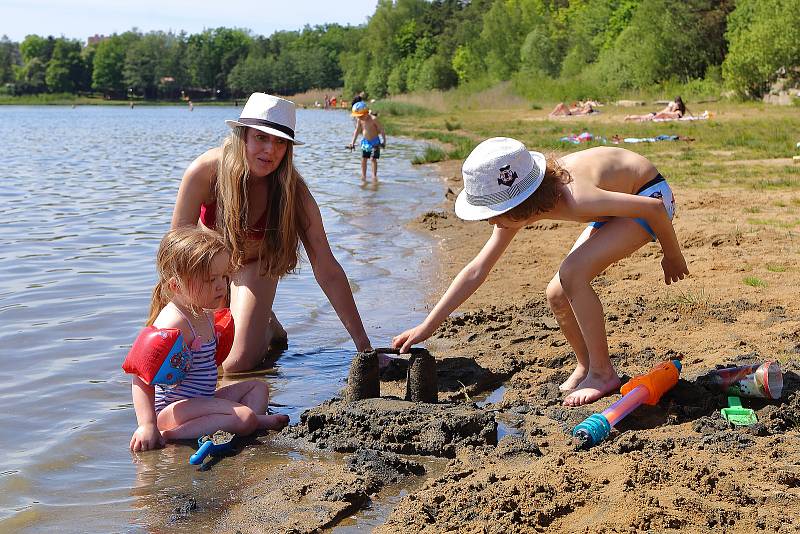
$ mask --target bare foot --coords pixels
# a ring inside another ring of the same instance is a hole
[[[587,377],[588,372],[586,368],[581,365],[577,365],[576,368],[566,381],[559,385],[559,390],[566,393],[571,392]]]
[[[263,427],[270,430],[280,430],[286,426],[289,422],[289,416],[284,414],[277,414],[275,415],[267,415],[258,417],[261,419]]]
[[[575,407],[591,403],[617,390],[620,385],[619,377],[613,372],[609,375],[596,375],[589,373],[585,379],[577,385],[575,390],[564,399],[563,405]]]

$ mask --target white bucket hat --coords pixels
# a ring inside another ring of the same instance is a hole
[[[514,139],[502,137],[496,137],[485,140],[474,149],[463,163],[462,170],[464,188],[458,196],[455,205],[455,211],[458,217],[465,220],[482,220],[505,213],[520,204],[534,192],[542,182],[546,167],[546,159],[542,153],[528,151],[524,144]]]
[[[295,138],[295,127],[296,121],[295,104],[291,101],[267,94],[257,92],[251,94],[242,110],[238,120],[225,120],[226,124],[232,128],[236,126],[245,126],[292,141],[296,145],[305,144]]]

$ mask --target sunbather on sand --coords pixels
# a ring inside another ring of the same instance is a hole
[[[599,111],[595,109],[599,104],[597,102],[589,100],[589,101],[573,103],[572,107],[568,107],[562,102],[559,103],[549,115],[552,117],[561,116],[581,115],[585,115],[597,112]]]
[[[641,115],[629,115],[625,117],[624,121],[636,121],[640,122],[645,121],[650,121],[656,119],[679,119],[690,113],[686,107],[680,96],[677,96],[674,101],[668,103],[666,107],[659,111]]]

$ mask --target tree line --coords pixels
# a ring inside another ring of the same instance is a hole
[[[197,34],[127,31],[86,44],[73,39],[29,35],[20,43],[0,38],[0,83],[6,93],[16,94],[97,92],[112,98],[172,99],[191,94],[228,98],[245,95],[253,91],[291,94],[315,88],[343,88],[348,95],[363,90],[375,97],[415,91],[475,85],[479,87],[502,81],[512,81],[519,92],[528,96],[563,93],[562,98],[603,97],[669,83],[728,88],[745,97],[761,97],[778,74],[798,79],[800,62],[800,3],[796,0],[493,0],[380,0],[367,23],[359,26],[324,25],[260,36],[243,29],[215,28]]]

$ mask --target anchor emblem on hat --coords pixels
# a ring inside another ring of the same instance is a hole
[[[510,163],[499,168],[500,174],[498,178],[498,185],[511,186],[517,178],[518,176],[516,172],[510,168]]]

